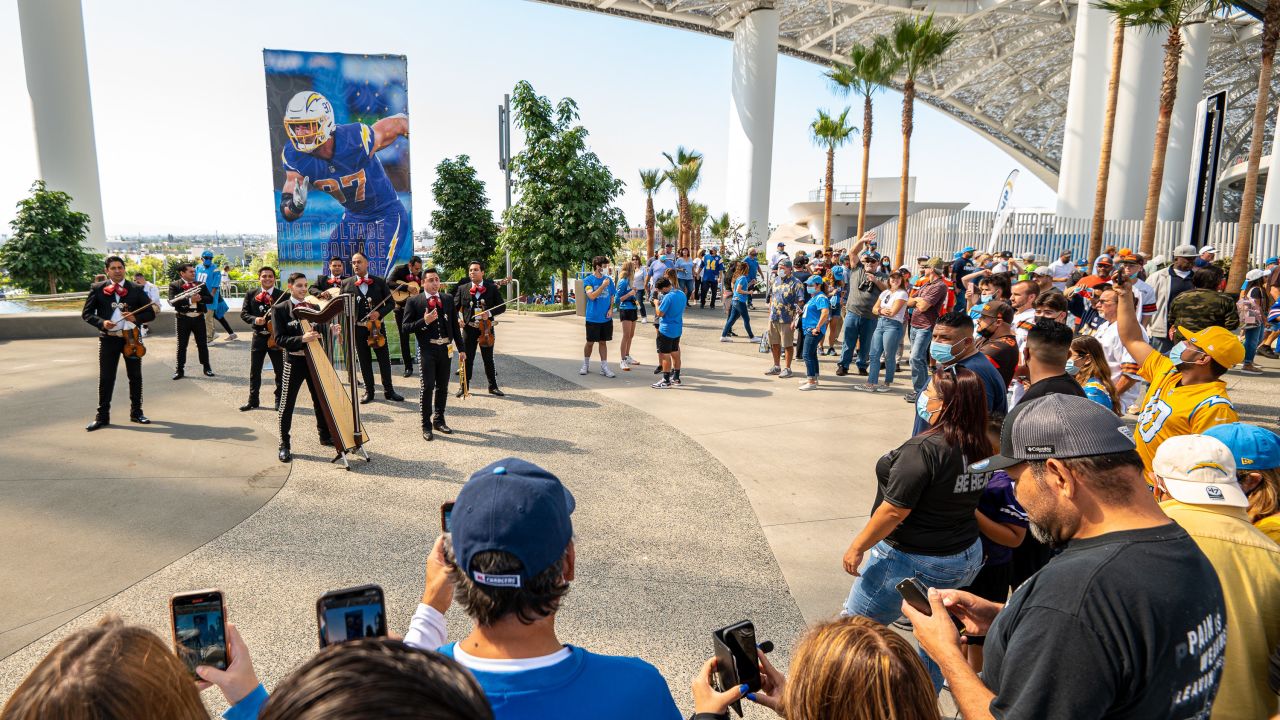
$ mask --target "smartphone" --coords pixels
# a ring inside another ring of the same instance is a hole
[[[454,500],[441,504],[441,523],[442,531],[447,534],[451,532],[451,515],[455,504]]]
[[[382,588],[374,583],[360,586],[326,592],[318,598],[316,605],[317,621],[320,647],[364,637],[383,637],[387,635],[384,597]]]
[[[715,658],[717,659],[714,678],[717,691],[724,691],[746,683],[749,693],[761,690],[761,680],[754,624],[750,621],[744,620],[712,632]],[[741,701],[736,701],[730,705],[740,717],[742,717]]]
[[[931,616],[932,610],[927,593],[927,589],[917,577],[904,578],[899,584],[895,587],[906,602],[919,612],[927,616]]]
[[[171,624],[175,650],[187,666],[193,678],[196,678],[195,669],[199,664],[226,670],[230,661],[226,639],[225,610],[222,591],[215,589],[206,589],[172,595],[170,602]]]

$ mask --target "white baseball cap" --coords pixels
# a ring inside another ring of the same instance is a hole
[[[1215,246],[1205,246],[1200,249],[1200,254],[1211,253],[1216,255],[1217,252]]]
[[[1047,266],[1041,265],[1036,268],[1033,272],[1033,274],[1041,276],[1051,276],[1052,272]]]
[[[1172,437],[1161,443],[1152,462],[1152,470],[1162,481],[1167,491],[1174,499],[1187,504],[1248,508],[1248,499],[1237,482],[1235,461],[1230,449],[1218,439],[1206,435],[1192,434]]]
[[[1199,254],[1200,250],[1197,250],[1194,245],[1184,244],[1174,248],[1173,254],[1175,258],[1180,257],[1189,257],[1194,258]]]
[[[1259,279],[1263,277],[1264,273],[1261,269],[1255,269],[1257,268],[1249,270],[1246,274],[1246,280],[1251,282]]]

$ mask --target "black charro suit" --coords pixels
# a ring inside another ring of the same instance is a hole
[[[318,392],[318,381],[312,375],[303,350],[306,344],[302,338],[304,332],[299,321],[294,318],[292,312],[294,305],[292,298],[285,298],[272,307],[272,318],[273,334],[285,360],[280,396],[277,407],[283,461],[290,445],[290,433],[293,413],[300,386],[305,382],[311,395],[319,437],[322,444],[330,444],[330,432],[327,424],[319,409],[321,404]]]
[[[206,371],[210,370],[207,334],[204,315],[214,300],[208,286],[202,286],[197,294],[174,303],[171,299],[193,287],[198,283],[188,283],[180,279],[171,283],[169,287],[169,298],[175,312],[177,347],[176,371],[179,376],[183,374],[186,359],[188,340],[194,335],[196,342],[199,361]]]
[[[391,308],[390,291],[384,279],[367,274],[364,279],[353,276],[343,281],[341,285],[343,294],[351,295],[355,304],[355,316],[357,324],[355,335],[356,353],[360,362],[366,399],[371,399],[373,392],[374,378],[371,355],[376,355],[381,375],[384,392],[389,398],[396,397],[392,381],[389,351],[385,344],[376,348],[370,348],[368,341],[371,332],[360,322],[376,309],[380,316],[385,316]]]
[[[443,423],[451,364],[448,347],[451,342],[455,348],[461,348],[463,340],[459,326],[456,306],[452,297],[442,292],[430,297],[425,291],[407,300],[404,310],[405,319],[404,326],[405,334],[411,334],[417,339],[420,364],[420,402],[422,427],[425,432],[432,423]],[[427,323],[424,317],[430,309],[435,309],[437,316],[433,322]]]
[[[93,284],[87,294],[81,318],[99,330],[99,382],[98,405],[95,418],[97,422],[105,424],[110,421],[110,408],[117,371],[126,343],[119,330],[107,331],[103,323],[110,320],[118,309],[122,314],[148,305],[152,302],[142,287],[126,280],[119,285],[124,288],[124,295],[119,295],[117,285],[108,281]],[[125,357],[124,362],[130,390],[131,417],[142,417],[142,394],[143,384],[140,357]],[[156,315],[154,307],[149,307],[134,314],[133,322],[138,325],[153,321]]]
[[[479,292],[473,292],[473,283],[468,280],[459,284],[454,290],[454,299],[461,315],[464,326],[463,331],[466,375],[469,385],[474,381],[473,366],[478,343],[479,331],[474,325],[474,316],[482,307],[487,309],[492,319],[506,311],[506,306],[499,307],[503,301],[498,285],[489,279],[484,279]],[[493,357],[493,346],[480,348],[484,366],[490,389],[497,389],[496,372]]]
[[[270,336],[266,324],[256,324],[256,319],[263,318],[270,320],[273,305],[282,299],[284,294],[278,287],[274,287],[266,294],[259,286],[258,291],[245,297],[240,316],[243,321],[250,326],[252,333],[249,401],[246,407],[259,407],[259,399],[262,369],[266,356],[271,358],[275,378],[274,405],[278,407],[283,373],[283,360],[281,351],[278,346],[274,348],[268,347]]]

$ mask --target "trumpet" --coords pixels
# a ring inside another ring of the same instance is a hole
[[[169,299],[170,304],[184,300],[185,300],[199,293],[206,284],[203,282],[199,282],[193,287]]]

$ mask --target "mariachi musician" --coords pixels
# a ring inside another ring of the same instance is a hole
[[[329,428],[320,410],[322,401],[319,396],[318,381],[312,374],[304,352],[305,344],[322,336],[314,330],[304,332],[300,323],[293,315],[294,308],[306,301],[309,291],[305,275],[300,272],[289,275],[288,286],[290,297],[272,306],[272,330],[277,346],[283,350],[284,368],[278,412],[280,443],[278,459],[286,464],[291,461],[290,433],[294,408],[301,384],[306,383],[312,400],[321,445],[333,446]]]
[[[93,284],[89,290],[82,313],[82,318],[99,330],[99,379],[98,408],[94,419],[85,429],[91,432],[109,424],[111,400],[120,359],[123,355],[130,393],[130,422],[149,425],[150,421],[143,413],[142,404],[143,383],[140,354],[125,355],[126,342],[125,333],[155,319],[155,309],[142,286],[125,281],[125,261],[117,256],[108,256],[105,261],[107,280]],[[132,311],[130,318],[124,316]]]
[[[468,386],[472,383],[474,358],[481,334],[480,323],[482,319],[491,320],[505,311],[498,285],[484,277],[484,264],[478,260],[473,260],[468,267],[468,281],[460,283],[455,289],[454,298],[462,317],[466,376]],[[488,393],[500,397],[505,395],[498,387],[493,357],[493,345],[480,347],[488,383]],[[461,397],[461,388],[456,396]]]
[[[329,273],[324,275],[319,275],[309,289],[310,295],[319,295],[331,289],[337,289],[340,293],[342,282],[351,276],[344,272],[345,262],[339,257],[333,257],[328,261]]]
[[[404,377],[411,377],[413,373],[413,356],[410,345],[411,334],[404,329],[405,307],[408,299],[420,293],[422,285],[422,259],[415,255],[407,263],[394,268],[388,280],[389,287],[394,292],[409,292],[402,300],[393,299],[396,325],[400,332],[400,348],[404,370]]]
[[[169,291],[170,302],[175,312],[177,343],[176,370],[172,380],[178,380],[185,376],[184,369],[189,338],[194,334],[199,358],[205,376],[214,377],[209,358],[207,332],[205,322],[205,314],[215,300],[210,289],[207,285],[196,283],[194,266],[190,263],[182,263],[179,267],[179,279],[170,284]],[[183,299],[176,301],[173,299],[199,287],[198,291]]]
[[[404,331],[417,337],[420,360],[420,400],[422,433],[425,440],[433,441],[433,429],[445,434],[452,434],[444,419],[451,363],[449,345],[461,348],[463,340],[460,330],[456,305],[452,297],[440,292],[440,280],[438,270],[429,267],[422,275],[423,292],[408,299],[404,312],[405,316]]]
[[[272,307],[284,294],[276,285],[276,273],[272,267],[262,267],[259,272],[260,290],[245,297],[240,315],[242,320],[250,325],[252,333],[249,401],[239,408],[242,412],[258,408],[262,369],[265,357],[270,357],[275,377],[274,407],[278,408],[280,396],[283,368],[282,353],[271,337],[271,317]]]
[[[366,404],[374,399],[374,379],[371,352],[376,355],[380,370],[385,399],[399,403],[405,399],[395,392],[392,381],[389,352],[385,342],[371,348],[370,340],[375,338],[369,325],[377,326],[390,304],[390,291],[384,279],[368,274],[368,259],[362,252],[355,252],[350,260],[355,274],[342,282],[342,293],[353,296],[357,321],[355,344],[360,363],[365,392],[359,403]],[[384,330],[377,328],[378,333],[385,334]]]

